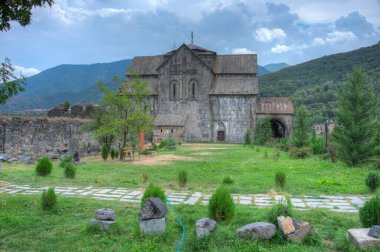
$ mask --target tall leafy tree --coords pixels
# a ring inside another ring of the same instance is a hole
[[[6,58],[4,63],[1,63],[0,70],[0,105],[5,103],[9,98],[21,92],[25,91],[25,79],[21,76],[19,79],[14,73],[14,69],[9,59]]]
[[[376,137],[374,133],[378,115],[376,110],[377,106],[377,99],[374,94],[372,87],[368,82],[364,76],[361,68],[355,68],[349,76],[347,84],[344,87],[339,95],[339,104],[336,116],[337,123],[333,133],[334,138],[339,158],[348,164],[354,166],[366,160],[374,155],[374,151],[377,144]]]
[[[48,5],[48,6],[52,6],[55,0],[2,0],[0,3],[0,31],[6,31],[10,30],[10,21],[14,21],[18,22],[21,26],[25,26],[30,24],[32,15],[31,9],[35,7],[40,7]]]
[[[270,119],[269,115],[264,118],[265,119],[257,120],[256,127],[255,142],[259,144],[265,144],[269,142],[272,139],[273,135]]]
[[[120,84],[119,90],[114,91],[100,84],[99,86],[103,92],[103,99],[100,106],[102,112],[97,114],[94,124],[96,128],[95,131],[95,135],[98,139],[101,138],[115,139],[120,145],[122,147],[126,146],[129,141],[133,142],[137,138],[140,131],[150,131],[152,127],[152,118],[149,114],[149,92],[147,88],[146,82],[135,76]]]
[[[295,116],[294,127],[294,145],[297,147],[304,147],[309,145],[310,137],[309,116],[307,109],[304,105],[301,105],[298,109]]]

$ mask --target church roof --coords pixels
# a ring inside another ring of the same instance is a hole
[[[157,71],[156,70],[159,65],[164,61],[164,57],[160,55],[161,56],[144,56],[134,57],[127,71],[127,75],[137,74],[142,75],[157,75]]]
[[[273,98],[260,98],[256,107],[256,113],[259,114],[294,114],[294,110],[292,101],[287,98],[275,98],[271,97]]]
[[[216,77],[215,83],[212,90],[210,94],[215,95],[257,95],[259,91],[258,90],[258,79],[255,77],[242,78],[232,77]]]
[[[218,55],[213,69],[216,74],[256,74],[257,65],[256,64],[257,60],[257,56],[254,54],[247,54],[243,55]]]
[[[186,121],[186,116],[184,115],[166,114],[158,114],[154,120],[153,125],[156,126],[184,126]]]

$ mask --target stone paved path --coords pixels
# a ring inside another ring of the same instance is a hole
[[[111,187],[103,188],[95,188],[91,186],[86,187],[82,186],[55,186],[56,193],[64,196],[85,197],[90,197],[99,200],[105,200],[118,201],[130,203],[139,203],[143,195],[144,189],[112,188]],[[350,196],[332,196],[320,195],[319,197],[303,196],[289,196],[294,208],[300,210],[305,210],[313,208],[324,208],[339,212],[350,212],[354,213],[358,212],[358,208],[362,206],[367,198],[363,196],[354,195]],[[277,202],[285,201],[285,197],[281,195],[257,194],[233,194],[234,201],[238,204],[256,207],[269,207]],[[207,205],[211,195],[207,193],[183,191],[173,191],[167,190],[166,193],[169,199],[172,204]],[[4,181],[0,181],[0,194],[41,194],[43,190],[47,189],[48,187],[33,186],[24,184],[20,185],[15,184]]]

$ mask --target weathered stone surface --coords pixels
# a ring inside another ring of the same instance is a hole
[[[91,153],[98,153],[100,146],[98,142],[91,137],[90,133],[82,131],[82,125],[87,122],[82,119],[58,118],[44,118],[12,117],[0,117],[0,124],[5,132],[4,150],[7,162],[11,158],[16,158],[22,162],[22,157],[30,157],[35,161],[51,152],[54,159],[59,155],[65,154],[63,150],[67,150],[67,154],[77,152],[81,155],[87,155]]]
[[[79,163],[80,161],[80,159],[78,151],[75,151],[74,155],[73,153],[73,160],[75,163]]]
[[[380,226],[376,225],[375,225],[369,230],[368,235],[369,236],[375,238],[380,238]]]
[[[288,234],[287,237],[290,240],[296,243],[302,243],[311,230],[311,224],[308,222],[301,221],[293,218],[293,224],[295,228],[295,232],[293,233]]]
[[[146,199],[140,211],[140,220],[144,220],[157,219],[165,218],[167,212],[167,208],[165,204],[160,200],[162,199],[155,197],[150,198]]]
[[[6,161],[10,162],[14,162],[18,161],[18,159],[14,157],[10,158]]]
[[[166,231],[166,223],[165,218],[161,218],[159,219],[153,219],[141,220],[139,225],[140,229],[140,231],[144,234],[150,235],[157,234],[164,234]]]
[[[277,219],[278,225],[280,229],[284,235],[287,235],[291,233],[295,232],[295,227],[294,227],[292,218],[288,216],[289,217],[279,216]]]
[[[375,238],[368,236],[369,228],[359,228],[357,229],[349,229],[347,235],[349,239],[356,247],[360,249],[375,248],[380,248],[380,240],[379,238]]]
[[[102,209],[98,209],[95,214],[95,218],[98,220],[109,220],[114,221],[115,219],[115,212],[111,209],[104,208]]]
[[[19,159],[20,162],[24,164],[33,164],[34,162],[33,158],[30,156],[24,156],[26,157],[21,156]]]
[[[215,220],[208,218],[203,218],[196,221],[196,234],[199,239],[209,236],[211,232],[213,232],[216,228],[217,224]]]
[[[91,219],[88,224],[89,224],[90,227],[100,227],[103,231],[107,231],[112,225],[112,224],[116,222],[114,221],[107,221],[103,220]]]
[[[276,229],[275,225],[274,225],[270,223],[260,222],[255,222],[257,223],[252,223],[244,226],[238,229],[237,233],[240,238],[253,239],[269,239],[273,237],[275,235]]]

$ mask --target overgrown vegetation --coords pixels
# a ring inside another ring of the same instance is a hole
[[[228,176],[224,177],[224,178],[222,182],[224,184],[233,184],[234,182],[233,178],[231,176]]]
[[[265,119],[263,119],[257,120],[256,125],[255,139],[255,143],[262,145],[264,145],[268,143],[272,140],[272,130],[271,126],[270,117],[266,115]]]
[[[141,200],[141,205],[143,205],[146,199],[150,197],[157,197],[161,199],[164,203],[166,203],[166,199],[164,191],[159,186],[155,185],[152,183],[150,183],[146,189]]]
[[[380,225],[380,196],[376,196],[366,201],[363,207],[359,209],[359,212],[360,220],[363,226],[364,227],[368,228],[373,226],[374,225]]]
[[[275,176],[275,180],[276,186],[282,189],[284,189],[286,182],[286,176],[284,172],[280,171],[279,171],[277,172],[276,172]]]
[[[57,196],[56,196],[54,188],[48,188],[48,191],[44,190],[42,194],[42,206],[43,210],[50,210],[54,208],[56,204],[57,200]]]
[[[68,155],[64,155],[60,157],[59,158],[59,162],[58,166],[61,168],[64,168],[67,163],[72,163],[73,161],[73,155],[67,154]]]
[[[161,148],[165,148],[173,150],[177,149],[176,148],[177,143],[176,142],[172,135],[173,134],[169,134],[169,136],[165,139],[161,140],[159,146],[157,147]]]
[[[116,150],[113,148],[111,148],[110,155],[112,160],[114,160],[116,156]]]
[[[149,175],[148,173],[144,172],[142,176],[142,181],[144,184],[148,181],[150,176]]]
[[[227,221],[231,220],[234,216],[235,212],[235,204],[234,204],[232,196],[230,192],[226,187],[222,186],[217,189],[213,194],[210,199],[209,204],[209,214],[210,218],[211,218],[218,221]]]
[[[277,225],[277,217],[280,216],[288,216],[292,217],[293,216],[293,212],[291,203],[289,199],[288,199],[284,202],[282,202],[274,204],[269,211],[267,215],[267,218],[268,222],[272,223],[276,225]]]
[[[53,166],[51,161],[48,156],[44,156],[39,159],[37,164],[36,167],[36,171],[37,175],[42,176],[46,176],[50,174],[52,170]]]

